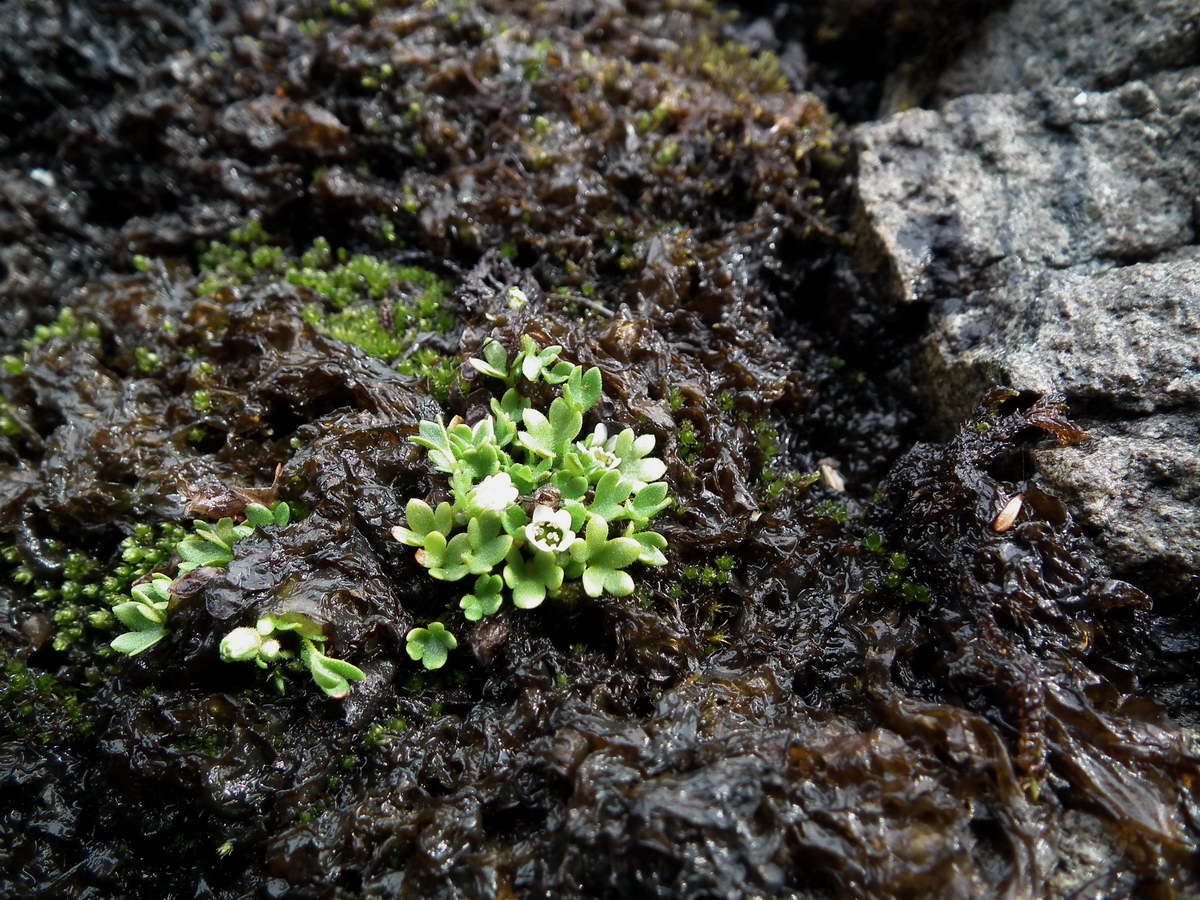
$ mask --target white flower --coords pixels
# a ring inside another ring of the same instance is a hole
[[[595,426],[592,434],[587,436],[584,440],[578,444],[582,450],[594,447],[602,447],[608,440],[608,432],[605,424],[599,424]]]
[[[621,460],[612,452],[612,448],[605,446],[609,441],[606,425],[598,424],[592,433],[587,436],[581,441],[576,441],[576,447],[584,458],[591,461],[592,465],[601,471],[607,471],[617,468]]]
[[[578,448],[583,456],[591,461],[600,470],[607,471],[618,468],[621,460],[612,452],[602,446],[587,447],[578,442]]]
[[[475,506],[483,510],[502,511],[517,500],[519,496],[519,490],[513,485],[510,475],[502,472],[485,478],[471,490],[471,500]]]
[[[530,544],[540,550],[547,552],[558,552],[565,551],[575,539],[576,535],[571,529],[571,514],[564,510],[556,510],[540,504],[534,510],[531,523],[526,526],[525,535]]]

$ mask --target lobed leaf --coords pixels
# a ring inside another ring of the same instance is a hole
[[[633,485],[623,478],[619,471],[612,470],[605,473],[596,484],[594,491],[594,498],[588,509],[589,513],[600,517],[607,521],[612,521],[627,517],[627,513],[624,505],[633,490]]]
[[[564,575],[562,567],[558,565],[555,554],[533,549],[530,558],[526,559],[519,550],[513,547],[507,558],[507,564],[504,571],[504,581],[511,589],[514,606],[523,609],[532,609],[540,605],[548,594],[557,591],[563,583]]]
[[[602,377],[599,369],[594,367],[585,370],[581,367],[575,365],[563,385],[563,399],[581,414],[588,411],[595,406],[599,399],[602,387]]]

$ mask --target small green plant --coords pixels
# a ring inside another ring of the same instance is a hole
[[[111,642],[113,649],[132,656],[141,652],[156,643],[167,634],[166,621],[171,598],[169,590],[172,579],[165,574],[155,573],[150,581],[136,586],[130,591],[133,599],[116,605],[113,609],[114,617],[131,630],[120,635]]]
[[[199,520],[194,521],[195,533],[187,536],[179,543],[177,550],[183,560],[178,569],[180,576],[202,566],[225,567],[233,560],[233,543],[252,535],[257,528],[272,525],[283,528],[290,520],[290,507],[285,503],[277,503],[270,509],[260,504],[248,504],[245,513],[246,519],[244,523],[235,525],[231,518],[222,518],[215,525]]]
[[[413,441],[426,449],[435,469],[448,477],[451,499],[432,507],[419,497],[408,500],[405,524],[392,528],[395,539],[416,549],[416,559],[438,580],[457,581],[474,575],[473,592],[461,597],[460,606],[466,619],[476,621],[501,609],[506,586],[514,607],[531,610],[560,592],[565,582],[579,581],[588,596],[633,594],[634,581],[626,569],[635,563],[665,565],[666,539],[646,527],[669,503],[664,463],[651,455],[656,438],[625,429],[611,437],[602,423],[580,440],[585,415],[598,403],[602,388],[601,372],[560,360],[561,346],[539,347],[526,335],[521,349],[510,362],[506,350],[495,341],[484,348],[483,358],[468,361],[478,372],[501,381],[508,389],[491,403],[491,413],[474,425],[423,421]],[[409,654],[430,669],[442,666],[454,639],[439,622],[414,631],[409,634]],[[544,412],[534,408],[517,386],[541,382],[559,390]]]
[[[432,670],[437,669],[444,665],[448,657],[448,652],[457,647],[457,639],[447,631],[442,622],[430,622],[427,628],[418,627],[411,630],[406,637],[406,652],[415,661],[422,661],[426,669]]]
[[[183,536],[174,547],[182,560],[178,567],[178,575],[184,575],[202,566],[225,567],[233,560],[233,543],[254,533],[256,528],[268,525],[286,526],[290,518],[290,507],[281,501],[270,508],[257,504],[249,504],[246,509],[246,522],[235,525],[232,518],[223,518],[213,525],[197,519],[194,523],[194,533]],[[130,630],[111,641],[112,649],[132,656],[142,652],[162,639],[168,632],[167,621],[172,599],[170,587],[174,579],[163,573],[154,573],[149,581],[134,586],[129,595],[113,605],[112,614]],[[124,554],[126,562],[140,562],[145,551],[132,545]],[[160,553],[155,559],[163,560]]]
[[[284,692],[283,666],[297,658],[301,666],[308,669],[314,681],[328,696],[339,699],[349,694],[349,682],[360,682],[366,677],[361,670],[347,662],[326,656],[322,651],[326,638],[322,628],[306,616],[294,612],[261,617],[254,626],[236,628],[224,637],[220,645],[220,657],[227,662],[253,662],[262,669],[274,669],[271,680],[280,694]],[[298,650],[286,649],[281,639],[291,635],[298,643]]]

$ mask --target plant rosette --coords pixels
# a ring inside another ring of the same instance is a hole
[[[452,582],[474,576],[474,590],[459,601],[464,617],[475,622],[500,610],[506,591],[514,607],[531,610],[559,593],[565,583],[579,582],[587,596],[632,594],[635,581],[626,569],[634,564],[665,565],[666,538],[648,528],[651,520],[670,505],[663,461],[652,456],[656,438],[625,428],[612,435],[602,422],[581,438],[585,417],[601,399],[601,370],[574,365],[560,358],[562,347],[540,348],[526,335],[521,349],[510,362],[504,347],[493,341],[484,348],[482,358],[467,360],[480,373],[501,381],[507,389],[490,403],[491,411],[472,426],[457,417],[448,424],[422,420],[413,441],[424,448],[435,470],[447,477],[451,499],[433,507],[418,497],[407,500],[405,524],[392,528],[395,539],[416,549],[416,559],[436,579]],[[409,652],[421,647],[419,659],[429,668],[441,667],[452,644],[429,645],[429,628],[410,633]],[[545,410],[535,409],[520,388],[540,381],[558,391]]]

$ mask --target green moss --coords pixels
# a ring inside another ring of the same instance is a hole
[[[193,392],[192,397],[192,405],[194,410],[201,413],[207,413],[211,408],[212,404],[210,392],[205,390],[198,390]]]
[[[110,612],[112,606],[127,599],[133,583],[169,561],[184,532],[179,526],[168,523],[158,526],[139,525],[119,546],[119,560],[114,563],[77,550],[67,552],[60,570],[36,576],[23,561],[20,551],[10,544],[0,549],[0,570],[4,570],[13,583],[32,587],[29,596],[50,619],[55,628],[51,641],[54,650],[66,651],[92,637],[105,635],[116,625]]]
[[[454,317],[444,303],[451,285],[430,271],[416,266],[397,265],[370,254],[351,254],[320,236],[297,258],[268,243],[273,238],[254,220],[230,234],[230,243],[212,242],[199,247],[199,265],[202,276],[195,291],[202,297],[255,280],[284,281],[308,292],[312,299],[302,310],[302,318],[321,334],[358,347],[370,356],[396,363],[398,372],[426,379],[431,393],[444,402],[457,371],[457,359],[448,359],[425,347],[409,354],[414,337],[423,332],[445,333],[454,325]],[[395,226],[390,220],[381,219],[380,234],[386,243],[399,244]],[[407,212],[415,212],[420,204],[410,192],[401,203]],[[206,391],[192,397],[198,412],[208,410]]]
[[[679,455],[686,462],[690,463],[694,461],[696,453],[700,445],[700,441],[696,433],[694,425],[690,419],[686,419],[680,424],[677,434],[677,446]]]
[[[51,674],[32,669],[0,647],[0,666],[3,674],[0,678],[0,730],[21,737],[32,736],[40,743],[55,745],[66,745],[91,736],[94,728],[90,713],[77,688],[62,683]]]
[[[682,45],[673,61],[682,70],[694,73],[722,91],[735,95],[778,93],[788,90],[788,82],[780,67],[778,56],[769,51],[756,55],[744,44],[722,41],[705,33],[700,40]]]
[[[354,255],[344,262],[333,263],[327,242],[319,241],[301,257],[299,266],[288,266],[283,274],[290,283],[305,287],[323,298],[335,309],[343,309],[355,303],[368,300],[377,301],[404,288],[417,294],[417,302],[409,309],[399,310],[406,316],[433,315],[441,311],[441,304],[448,287],[444,281],[429,271],[415,266],[395,266],[369,255]]]
[[[760,419],[753,422],[752,429],[765,463],[772,461],[778,454],[779,432],[773,423],[766,419]]]
[[[22,429],[12,417],[9,412],[9,407],[7,402],[0,396],[0,435],[12,438],[19,437],[22,433]]]
[[[425,379],[430,393],[439,403],[444,403],[448,400],[450,386],[457,377],[461,361],[457,356],[446,357],[427,347],[423,347],[397,364],[396,369],[403,374]]]

